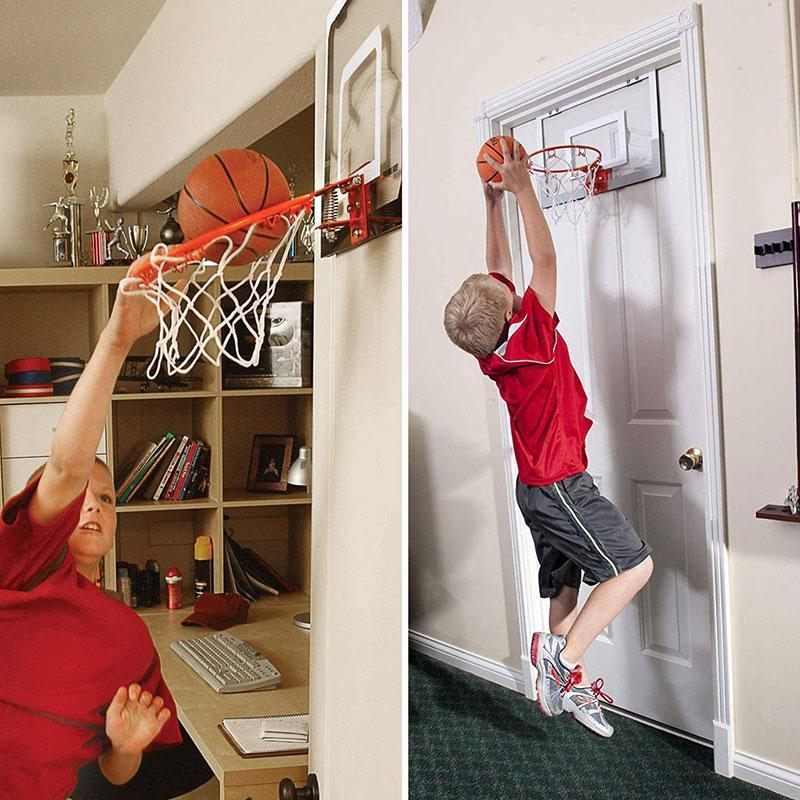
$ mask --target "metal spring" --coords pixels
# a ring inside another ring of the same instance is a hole
[[[323,195],[322,210],[322,223],[335,221],[338,217],[339,197],[338,187],[334,187]],[[333,242],[336,238],[336,232],[335,228],[323,228],[323,234],[328,242]]]

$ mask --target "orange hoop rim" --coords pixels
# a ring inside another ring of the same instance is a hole
[[[579,171],[581,172],[598,171],[602,165],[602,152],[597,148],[587,145],[559,145],[542,148],[534,152],[529,155],[529,167],[531,171],[540,174],[565,174]],[[556,169],[551,169],[544,167],[539,167],[534,164],[533,159],[537,156],[555,152],[560,150],[576,150],[581,154],[585,155],[590,152],[596,154],[595,159],[587,165]]]
[[[363,174],[351,174],[345,178],[327,185],[317,190],[260,210],[227,223],[173,247],[166,252],[165,257],[169,261],[161,267],[161,271],[173,270],[180,273],[189,263],[201,260],[207,246],[217,239],[254,224],[263,223],[273,225],[282,217],[293,217],[303,209],[312,212],[314,198],[336,189],[359,186],[363,183]],[[156,277],[157,269],[148,260],[134,270],[130,277],[137,278],[148,284]],[[348,225],[347,220],[343,220],[339,225]]]

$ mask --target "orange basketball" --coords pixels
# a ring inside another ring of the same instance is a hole
[[[211,155],[198,164],[188,176],[180,193],[177,210],[181,227],[188,240],[229,222],[288,200],[291,194],[286,179],[278,167],[263,154],[247,149],[229,149]],[[286,230],[286,223],[281,219],[270,226],[262,224],[255,228],[245,249],[231,264],[247,264],[268,253],[282,237]],[[214,244],[206,249],[206,256],[216,262],[221,258],[226,248],[226,244]],[[245,228],[231,234],[231,238],[236,246],[241,244],[247,232]]]
[[[525,150],[513,137],[507,136],[493,136],[483,144],[478,154],[476,161],[478,172],[484,182],[496,182],[501,180],[500,174],[491,164],[484,161],[485,154],[489,153],[490,157],[501,163],[504,161],[503,153],[501,148],[500,139],[505,140],[509,152],[513,154],[514,145],[517,144],[523,157],[527,157]]]

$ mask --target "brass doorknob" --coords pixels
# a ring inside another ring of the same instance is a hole
[[[697,470],[702,470],[703,460],[703,453],[698,447],[690,447],[684,454],[679,457],[678,463],[681,469],[686,471]]]

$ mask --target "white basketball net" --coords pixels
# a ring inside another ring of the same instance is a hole
[[[224,357],[244,367],[257,366],[266,334],[267,307],[274,294],[288,258],[291,246],[303,226],[308,210],[304,207],[290,216],[281,216],[288,226],[285,234],[271,252],[250,264],[248,274],[239,281],[227,283],[223,271],[245,248],[258,223],[251,225],[241,244],[237,246],[229,236],[221,236],[213,242],[226,244],[225,252],[218,263],[203,259],[186,263],[169,256],[166,245],[160,243],[154,247],[149,262],[156,271],[156,277],[143,288],[138,277],[125,278],[120,284],[120,291],[131,294],[141,294],[156,306],[159,317],[159,330],[154,355],[147,369],[147,375],[153,381],[164,367],[169,375],[185,374],[191,371],[202,357],[218,367]],[[164,271],[172,263],[175,271],[188,273],[187,285],[181,290],[165,281]],[[240,338],[248,340],[248,353],[243,354],[240,349]],[[249,353],[251,335],[254,340],[254,349]]]
[[[589,210],[595,194],[595,182],[601,165],[596,151],[588,150],[583,147],[554,147],[532,154],[529,169],[534,176],[539,190],[540,200],[549,201],[554,222],[558,223],[565,216],[574,224]]]

